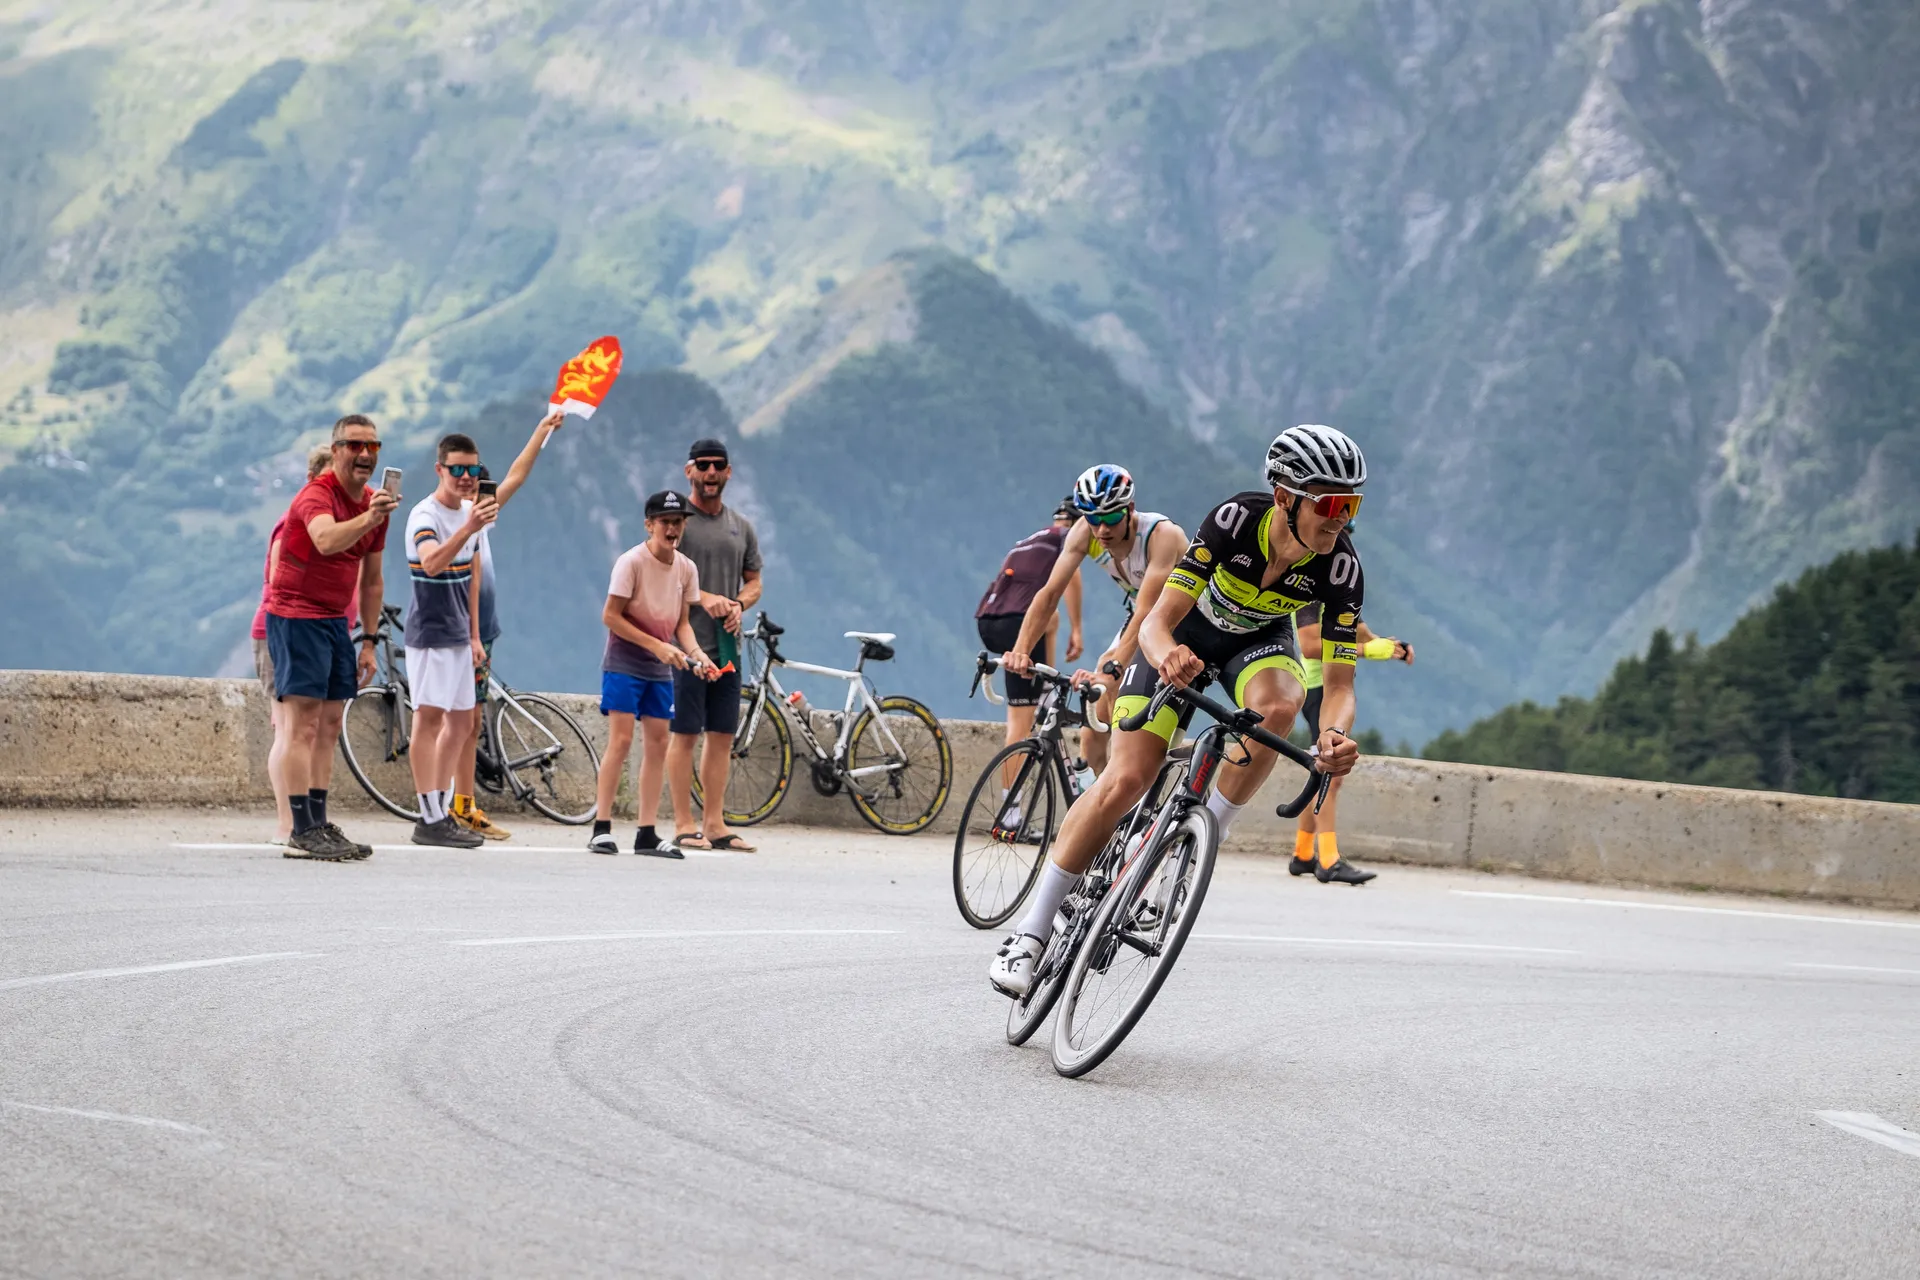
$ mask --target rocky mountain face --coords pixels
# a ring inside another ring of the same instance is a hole
[[[1920,88],[1920,10],[1876,0],[1362,0],[1033,6],[680,0],[525,5],[252,7],[216,18],[185,2],[0,3],[0,544],[0,662],[206,672],[230,658],[257,579],[259,542],[316,431],[346,408],[373,412],[405,450],[502,399],[540,393],[558,362],[600,331],[621,333],[631,370],[677,368],[719,388],[768,504],[805,476],[807,509],[766,507],[779,554],[798,565],[827,549],[821,592],[869,591],[928,632],[931,665],[963,649],[977,579],[1031,520],[1008,496],[1016,480],[1049,495],[1072,464],[1113,456],[1193,502],[1246,482],[1271,431],[1293,421],[1335,421],[1365,442],[1375,471],[1361,530],[1374,625],[1422,640],[1421,664],[1372,707],[1390,736],[1421,737],[1513,699],[1587,688],[1658,625],[1714,636],[1767,587],[1844,548],[1900,540],[1920,521]],[[966,389],[1007,370],[972,366],[980,318],[1027,333],[984,281],[892,257],[931,244],[973,262],[1112,363],[1087,362],[1044,340],[1058,400],[1005,438]],[[679,443],[608,436],[615,458],[576,464],[595,493]],[[884,478],[845,502],[818,493],[885,461]],[[883,432],[873,393],[905,396]],[[948,451],[946,434],[979,430],[979,448]]]

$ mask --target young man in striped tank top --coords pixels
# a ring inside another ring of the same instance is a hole
[[[1091,558],[1108,572],[1126,597],[1127,615],[1124,625],[1093,665],[1096,674],[1110,661],[1125,667],[1135,653],[1140,620],[1150,613],[1168,577],[1187,547],[1187,535],[1178,525],[1160,513],[1136,511],[1131,475],[1118,465],[1100,464],[1085,470],[1075,484],[1073,503],[1078,518],[1068,532],[1047,582],[1032,602],[1014,647],[1002,656],[1004,668],[1013,675],[1024,675],[1031,669],[1031,653],[1042,637],[1049,618],[1085,558]],[[1097,772],[1104,770],[1108,753],[1108,735],[1085,732],[1081,737],[1080,753]],[[1110,677],[1099,705],[1098,718],[1110,724],[1116,688]]]

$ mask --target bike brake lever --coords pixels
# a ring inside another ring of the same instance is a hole
[[[1313,805],[1313,811],[1316,816],[1320,813],[1322,807],[1329,793],[1332,775],[1323,773],[1320,778]]]

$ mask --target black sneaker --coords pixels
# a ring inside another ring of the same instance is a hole
[[[290,836],[283,852],[283,858],[339,862],[349,859],[349,852],[330,837],[322,827],[315,827],[303,832],[297,832]]]
[[[1289,874],[1296,877],[1304,875],[1317,874],[1318,862],[1316,857],[1310,856],[1305,858],[1295,857],[1290,857],[1288,868]]]
[[[685,854],[673,842],[656,840],[651,846],[644,845],[640,836],[637,832],[633,852],[638,855],[680,860],[684,860]]]
[[[351,860],[364,860],[370,858],[373,851],[372,846],[352,841],[337,824],[327,822],[322,829],[339,844],[349,851],[348,856]]]
[[[1364,884],[1377,877],[1377,873],[1358,868],[1341,858],[1330,867],[1317,867],[1315,871],[1316,878],[1322,883],[1340,882],[1357,886]]]
[[[431,823],[417,822],[411,837],[414,844],[426,846],[467,849],[476,848],[484,843],[484,838],[477,834],[460,828],[449,815]]]

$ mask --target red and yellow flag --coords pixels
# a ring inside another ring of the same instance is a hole
[[[550,409],[591,419],[618,377],[622,361],[622,350],[618,338],[610,335],[598,339],[564,365],[560,371],[550,401]]]

